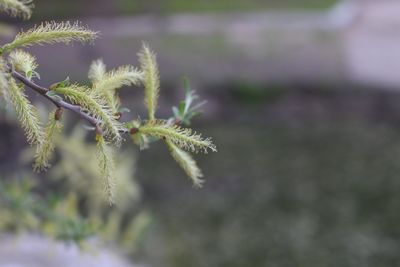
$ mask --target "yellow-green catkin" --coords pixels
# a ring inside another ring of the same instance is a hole
[[[142,50],[138,53],[140,65],[143,72],[143,82],[145,89],[145,104],[148,110],[149,120],[155,120],[155,114],[158,104],[158,100],[160,88],[160,80],[158,66],[156,60],[156,55],[150,49],[146,44],[143,44]]]
[[[63,43],[68,44],[74,41],[85,42],[89,42],[94,40],[97,36],[97,32],[94,32],[82,26],[78,23],[63,22],[59,23],[53,22],[45,22],[40,25],[28,30],[29,31],[19,33],[12,42],[7,44],[3,46],[3,52],[7,53],[17,48],[22,47],[27,47],[35,45],[46,44]]]
[[[43,142],[38,145],[36,150],[34,168],[37,172],[46,170],[51,166],[50,161],[53,155],[55,149],[54,140],[57,134],[60,134],[62,130],[62,124],[60,120],[60,108],[58,110],[51,112],[49,116],[49,121],[45,129],[44,134]]]
[[[113,153],[112,148],[108,146],[103,136],[99,134],[96,135],[97,147],[97,158],[98,160],[99,172],[103,180],[105,190],[109,200],[110,204],[114,204],[115,194],[114,196],[115,183],[115,179],[114,175],[115,169],[114,157]]]
[[[217,151],[216,146],[212,142],[210,138],[202,138],[200,134],[198,134],[189,128],[183,128],[177,125],[172,124],[167,121],[163,120],[153,120],[144,125],[140,127],[139,131],[144,134],[155,137],[160,138],[164,138],[168,139],[177,146],[182,149],[188,150],[194,152],[202,152],[207,153],[208,150],[215,152]]]
[[[24,93],[24,88],[18,84],[14,79],[9,79],[9,93],[11,101],[14,107],[19,120],[24,130],[29,144],[36,144],[38,145],[43,142],[43,136],[44,136],[42,127],[36,107],[31,104],[27,97]]]
[[[172,142],[167,138],[165,141],[167,145],[172,156],[178,164],[185,172],[192,181],[195,187],[201,187],[204,181],[200,178],[204,176],[203,175],[197,164],[190,154],[185,151],[184,151],[179,148]]]

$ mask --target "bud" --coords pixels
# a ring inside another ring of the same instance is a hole
[[[130,129],[130,134],[133,135],[139,132],[139,129],[134,127]]]
[[[180,125],[182,121],[178,118],[176,118],[174,122],[174,125],[179,126]]]
[[[57,108],[56,113],[55,111],[54,119],[57,121],[61,120],[63,113],[63,109],[61,108]]]
[[[122,113],[120,112],[118,112],[114,114],[116,116],[116,120],[120,120],[122,116]]]
[[[103,135],[103,131],[101,127],[98,125],[95,126],[95,127],[97,135],[102,136]]]

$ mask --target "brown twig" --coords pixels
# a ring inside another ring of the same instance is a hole
[[[81,106],[72,104],[65,101],[63,99],[49,96],[48,94],[51,90],[36,84],[30,80],[25,77],[25,76],[14,70],[12,70],[11,75],[16,79],[25,85],[41,95],[50,101],[58,108],[63,108],[71,111],[77,114],[82,118],[87,121],[92,125],[97,128],[101,121],[93,117],[84,111]],[[127,133],[127,130],[122,130],[121,133]]]

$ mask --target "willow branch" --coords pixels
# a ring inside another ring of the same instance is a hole
[[[25,77],[25,76],[14,70],[12,70],[11,73],[13,77],[25,85],[41,95],[50,101],[58,108],[63,108],[71,111],[75,113],[95,127],[97,127],[101,122],[84,111],[84,110],[81,106],[72,104],[58,98],[53,98],[46,93],[50,92],[50,89],[41,86],[36,84],[30,80]],[[121,132],[125,133],[128,131],[123,131]]]

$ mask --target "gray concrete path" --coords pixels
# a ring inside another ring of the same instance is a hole
[[[358,16],[347,30],[345,39],[346,47],[346,56],[348,64],[348,69],[350,78],[358,83],[378,85],[400,89],[400,1],[396,0],[375,0],[371,1],[360,1],[360,11]]]
[[[72,78],[83,79],[87,72],[87,67],[93,59],[101,57],[111,66],[136,62],[136,54],[143,40],[149,42],[152,48],[157,51],[161,67],[161,74],[164,81],[176,81],[183,75],[191,76],[194,83],[219,83],[233,80],[269,82],[278,81],[337,81],[346,78],[343,70],[346,65],[344,57],[341,30],[352,18],[352,5],[341,5],[332,10],[311,12],[306,10],[270,12],[197,15],[187,14],[158,17],[148,15],[135,17],[108,19],[101,18],[84,21],[90,27],[101,32],[101,38],[92,46],[83,47],[76,45],[60,52],[60,47],[35,47],[42,69],[51,71],[53,79],[64,78],[66,72]],[[50,82],[55,80],[47,80],[46,75],[42,75],[44,80]]]
[[[349,81],[362,84],[375,85],[391,88],[400,88],[400,76],[397,72],[400,68],[400,0],[344,0],[331,10],[314,12],[298,10],[297,11],[198,15],[192,14],[175,15],[163,17],[145,16],[109,19],[91,19],[84,22],[92,28],[101,32],[101,38],[92,46],[75,45],[60,52],[60,46],[35,47],[41,67],[47,74],[42,75],[44,82],[51,83],[68,75],[74,79],[85,79],[88,66],[92,60],[101,57],[111,66],[126,64],[137,64],[136,53],[140,48],[142,40],[149,42],[152,48],[158,52],[162,79],[167,82],[176,81],[183,75],[188,75],[199,85],[238,80],[256,82],[282,82],[337,83]]]
[[[3,267],[139,267],[141,266],[131,264],[125,259],[122,256],[100,247],[92,242],[93,247],[89,250],[85,251],[73,244],[69,245],[36,235],[27,235],[25,234],[17,237],[13,236],[1,236],[0,241],[0,266]]]

